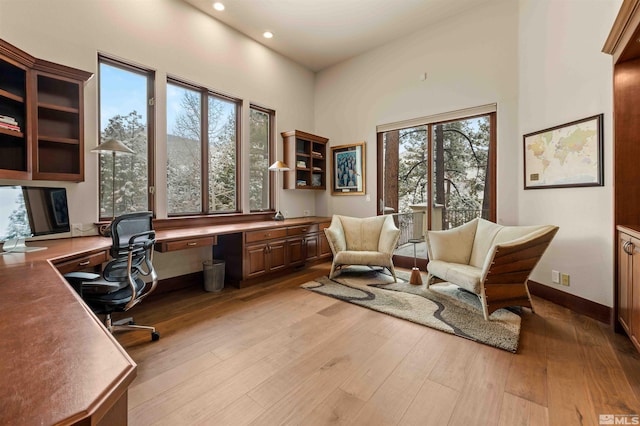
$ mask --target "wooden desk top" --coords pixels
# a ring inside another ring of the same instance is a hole
[[[47,250],[24,254],[12,253],[0,257],[0,424],[74,424],[90,418],[99,419],[127,389],[135,377],[136,364],[67,283],[54,266],[55,262],[108,249],[111,245],[111,238],[93,236],[87,237],[37,241],[31,245],[48,246]],[[289,219],[283,222],[267,221],[164,230],[157,231],[158,242],[202,236],[227,234],[274,227],[301,225],[331,219],[310,217],[297,219]]]

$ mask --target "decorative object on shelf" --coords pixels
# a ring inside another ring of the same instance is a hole
[[[316,173],[312,175],[312,186],[317,187],[322,185],[322,176],[323,175]]]
[[[304,161],[297,161],[296,163],[296,167],[301,168],[307,168],[307,163]]]
[[[115,219],[115,191],[116,153],[119,152],[128,154],[132,154],[135,152],[121,142],[114,139],[109,140],[100,144],[95,148],[91,150],[91,152],[100,153],[112,153],[112,219]]]
[[[332,195],[363,195],[365,191],[365,142],[361,142],[353,144],[337,146],[331,147],[332,167]]]
[[[276,184],[275,199],[275,203],[276,213],[273,219],[276,221],[283,221],[285,218],[279,210],[278,200],[279,184],[278,186],[279,178],[279,172],[289,171],[290,169],[286,164],[278,160],[272,164],[268,169],[276,173]]]
[[[528,134],[523,136],[524,150],[524,189],[571,187],[604,186],[603,167],[603,114],[602,114]]]

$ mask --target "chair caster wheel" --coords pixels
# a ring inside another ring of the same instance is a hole
[[[157,332],[155,331],[151,333],[152,342],[153,341],[158,341],[160,338],[160,334]]]
[[[131,320],[127,323],[130,325],[134,325],[136,324],[134,320]]]

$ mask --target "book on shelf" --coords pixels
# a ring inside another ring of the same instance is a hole
[[[307,184],[306,180],[297,180],[296,182],[296,186],[307,186]]]
[[[316,151],[312,151],[312,155],[318,157],[323,157],[323,154],[320,152]]]
[[[304,161],[297,161],[296,164],[297,167],[300,168],[305,168],[307,167],[307,163]]]
[[[0,122],[0,128],[8,129],[11,130],[19,132],[21,131],[19,126],[15,125],[8,124],[6,123]]]
[[[317,166],[314,166],[313,169],[315,171],[322,171],[322,168]]]
[[[7,116],[3,115],[0,115],[0,123],[3,123],[12,125],[17,126],[18,124],[14,117]]]

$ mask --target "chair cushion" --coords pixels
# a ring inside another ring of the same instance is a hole
[[[364,218],[358,218],[342,216],[340,218],[344,232],[347,251],[377,251],[380,238],[381,229],[386,217],[384,216],[379,216]]]
[[[428,263],[427,268],[428,272],[446,281],[450,282],[476,294],[480,294],[481,289],[480,284],[482,276],[482,269],[472,266],[464,264],[446,262],[437,260],[433,260]]]
[[[390,254],[383,253],[376,251],[347,251],[336,253],[333,263],[337,265],[360,265],[383,266],[390,266],[392,263]]]
[[[476,219],[453,229],[442,231],[427,231],[427,239],[429,259],[435,259],[443,261],[464,264],[468,264],[474,242],[478,220]]]
[[[475,267],[482,268],[489,251],[493,245],[496,236],[503,226],[483,219],[478,219],[478,223],[476,231],[470,258],[467,264]]]

